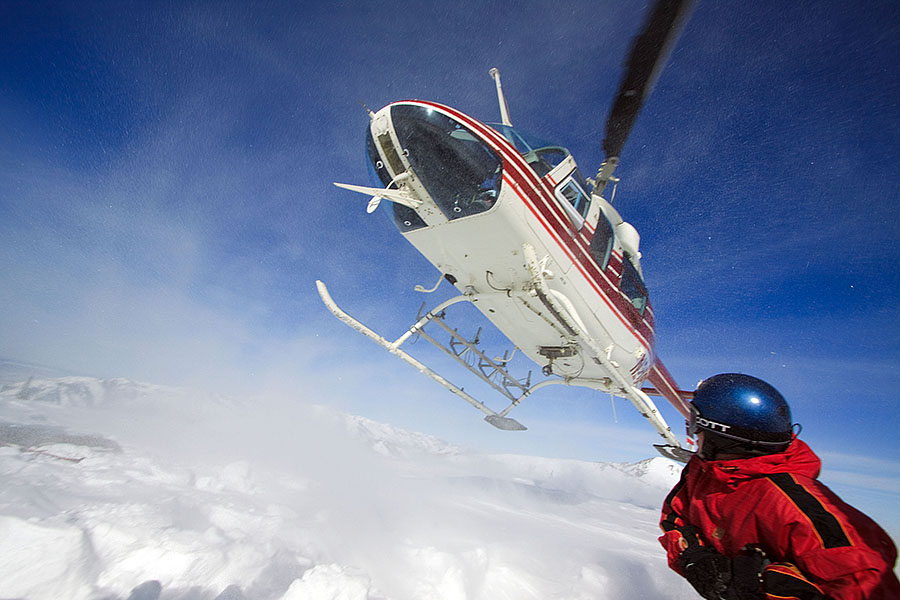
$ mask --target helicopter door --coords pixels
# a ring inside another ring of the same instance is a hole
[[[599,216],[593,236],[590,243],[589,252],[601,271],[605,271],[608,266],[614,242],[614,231],[612,225],[605,215],[601,212]]]
[[[630,300],[637,312],[630,315],[632,323],[636,325],[640,323],[643,317],[648,300],[648,292],[640,275],[632,263],[631,258],[627,252],[623,255],[623,271],[620,285],[622,291]]]

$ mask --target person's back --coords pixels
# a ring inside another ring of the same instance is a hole
[[[665,534],[659,540],[667,551],[670,567],[684,576],[704,598],[892,599],[900,597],[900,585],[893,571],[898,553],[891,539],[873,520],[841,500],[817,479],[821,463],[809,447],[793,435],[789,408],[779,393],[766,383],[746,375],[726,374],[707,379],[699,386],[692,404],[692,433],[698,436],[699,452],[684,469],[683,476],[664,503],[661,525]]]

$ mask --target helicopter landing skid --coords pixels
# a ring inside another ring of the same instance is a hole
[[[545,385],[566,383],[561,380],[547,380],[531,386],[530,377],[524,382],[512,377],[506,369],[507,358],[493,360],[486,355],[477,347],[478,339],[468,340],[443,322],[444,309],[459,302],[472,300],[473,296],[458,296],[446,301],[420,318],[400,338],[391,342],[345,312],[333,301],[324,283],[317,280],[318,291],[327,308],[340,320],[378,344],[391,353],[429,377],[485,414],[485,421],[501,430],[512,431],[522,431],[528,428],[506,415],[526,397]],[[414,335],[418,335],[431,342],[511,401],[506,409],[496,412],[401,349],[401,345]],[[422,330],[430,322],[436,322],[451,335],[451,342],[446,347]],[[518,394],[510,390],[517,390]]]

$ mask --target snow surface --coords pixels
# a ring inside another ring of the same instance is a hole
[[[689,586],[667,568],[658,540],[658,507],[678,476],[681,466],[660,456],[631,466],[513,455],[486,455],[419,434],[289,398],[233,398],[118,379],[63,377],[6,383],[0,391],[0,598],[57,599],[283,599],[359,600],[368,598],[509,599],[695,598]]]

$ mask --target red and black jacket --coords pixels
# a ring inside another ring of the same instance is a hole
[[[844,502],[817,479],[822,462],[804,442],[795,439],[784,453],[726,461],[704,461],[695,455],[684,469],[681,480],[670,493],[663,506],[661,524],[664,534],[659,539],[668,554],[669,566],[681,574],[679,557],[686,545],[679,528],[689,524],[698,529],[702,540],[726,556],[738,556],[746,546],[760,547],[772,561],[762,574],[767,599],[900,600],[900,584],[893,570],[897,557],[896,548],[888,535],[870,518]]]

